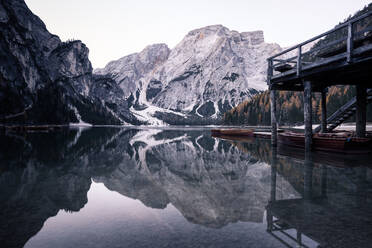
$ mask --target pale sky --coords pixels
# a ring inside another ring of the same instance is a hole
[[[186,0],[182,1],[174,0],[26,0],[28,7],[45,22],[47,27],[50,32],[59,36],[62,40],[73,39],[81,39],[90,49],[90,59],[94,68],[104,67],[108,62],[135,52],[139,52],[148,45],[156,43],[165,43],[172,49],[191,30],[214,24],[221,24],[230,29],[241,32],[259,30],[263,30],[266,42],[274,42],[286,47],[303,41],[330,29],[351,14],[362,8],[370,2],[370,0],[255,0]]]

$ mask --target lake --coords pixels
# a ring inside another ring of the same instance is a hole
[[[11,134],[0,137],[0,247],[25,247],[29,248],[60,247],[263,247],[372,247],[372,156],[348,156],[341,154],[314,153],[305,155],[303,151],[280,146],[276,151],[271,149],[270,140],[254,139],[235,141],[212,138],[208,128],[134,128],[97,127],[85,129],[79,128],[46,133]]]

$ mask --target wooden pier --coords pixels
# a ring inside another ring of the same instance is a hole
[[[305,146],[308,151],[312,148],[312,139],[314,131],[320,131],[324,133],[332,130],[353,114],[356,114],[356,131],[357,137],[365,137],[366,133],[366,106],[368,102],[372,102],[372,52],[372,10],[360,16],[352,19],[351,19],[329,31],[283,51],[269,58],[268,59],[268,65],[267,80],[270,90],[272,134],[272,145],[277,146],[276,91],[303,91],[305,135]],[[326,107],[326,101],[327,88],[334,85],[355,85],[357,89],[356,98],[334,114],[331,119],[327,118]],[[311,100],[313,92],[317,92],[321,94],[322,104],[322,117],[320,129],[313,130],[312,125],[312,104]]]

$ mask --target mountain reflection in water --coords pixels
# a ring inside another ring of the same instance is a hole
[[[332,167],[321,163],[316,155],[304,157],[303,153],[285,150],[272,151],[268,140],[250,140],[246,142],[236,142],[212,138],[208,129],[154,129],[92,128],[69,130],[52,133],[31,133],[26,136],[0,136],[0,243],[6,247],[225,247],[295,247],[300,243],[309,247],[350,247],[352,243],[359,247],[366,247],[372,239],[371,193],[372,172],[367,166],[370,157],[360,159],[357,167]],[[350,162],[345,157],[342,161],[342,166]]]

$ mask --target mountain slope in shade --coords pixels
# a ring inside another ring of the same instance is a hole
[[[172,51],[164,44],[157,44],[146,47],[142,52],[124,57],[110,63],[103,69],[97,69],[94,76],[89,58],[89,49],[80,41],[72,41],[62,42],[58,36],[49,33],[44,23],[30,11],[23,0],[1,0],[0,5],[0,93],[0,121],[19,122],[26,118],[26,123],[64,124],[74,122],[97,124],[204,124],[213,123],[217,124],[222,114],[244,100],[265,89],[266,58],[281,49],[278,45],[265,43],[262,31],[242,33],[230,30],[220,25],[210,26],[191,31]],[[9,120],[8,117],[20,113],[25,113],[17,120]]]
[[[137,124],[138,122],[129,111],[126,101],[122,101],[124,93],[116,84],[101,78],[97,81],[92,74],[92,67],[88,57],[89,49],[80,41],[74,41],[62,42],[58,36],[49,33],[44,23],[30,11],[23,0],[1,0],[0,6],[0,121],[15,122],[25,121],[31,123],[64,124],[74,122],[88,122],[94,124],[115,124],[130,123]],[[13,114],[25,112],[19,120],[9,119]]]
[[[177,118],[181,119],[194,118],[218,118],[228,110],[257,93],[266,89],[266,58],[280,51],[280,45],[265,43],[262,31],[247,32],[241,33],[230,30],[220,25],[214,25],[191,31],[185,37],[176,47],[171,50],[164,44],[158,44],[149,46],[140,53],[130,55],[109,63],[105,68],[94,70],[98,74],[110,74],[125,92],[133,113],[145,119],[168,119]]]

